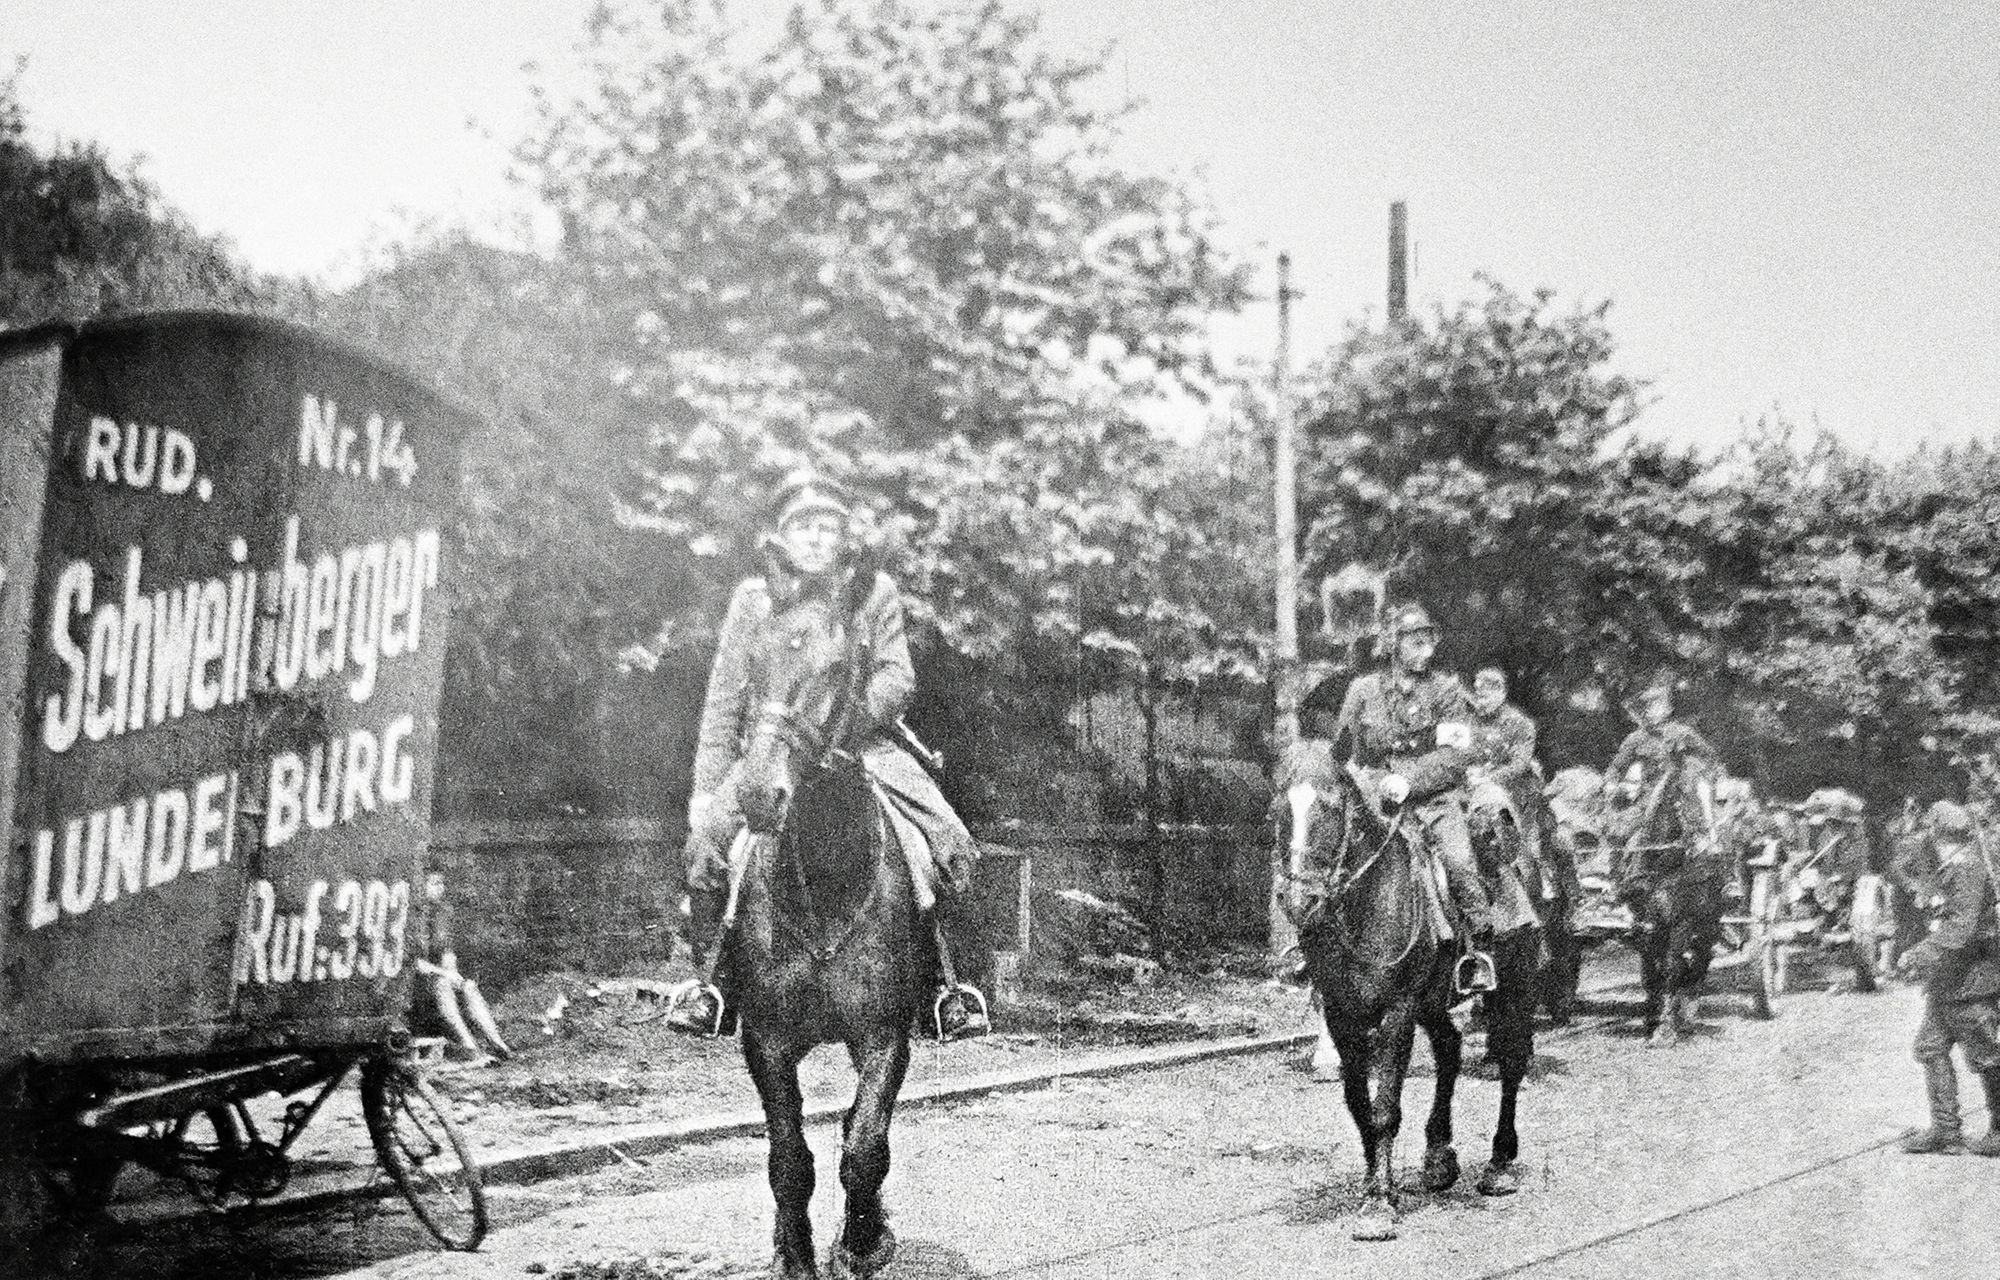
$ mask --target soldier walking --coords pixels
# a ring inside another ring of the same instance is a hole
[[[1930,840],[1937,868],[1925,899],[1932,916],[1931,934],[1902,956],[1898,967],[1917,973],[1925,987],[1925,1011],[1914,1043],[1914,1055],[1924,1069],[1930,1116],[1929,1127],[1905,1142],[1902,1150],[1911,1154],[1955,1154],[1968,1150],[1981,1156],[2000,1156],[2000,1130],[1991,1126],[2000,1115],[2000,916],[1996,916],[1994,874],[1983,838],[1964,806],[1940,800],[1929,809]],[[1989,1112],[1989,1133],[1968,1143],[1963,1136],[1958,1098],[1958,1081],[1950,1053],[1956,1044],[1983,1085]]]

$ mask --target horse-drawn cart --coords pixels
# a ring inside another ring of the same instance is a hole
[[[1648,978],[1649,1022],[1658,1016],[1650,1007],[1656,993],[1667,987],[1693,989],[1709,971],[1735,974],[1757,1017],[1773,1016],[1772,998],[1782,987],[1781,899],[1776,864],[1748,840],[1754,803],[1746,788],[1711,779],[1695,782],[1686,799],[1684,820],[1672,839],[1659,840],[1642,816],[1665,807],[1629,797],[1624,805],[1608,802],[1597,772],[1580,767],[1562,771],[1551,784],[1549,799],[1561,841],[1576,861],[1580,890],[1572,928],[1581,944],[1623,942],[1640,952],[1644,967],[1651,947],[1658,965],[1686,968],[1682,981]],[[1665,882],[1676,886],[1670,895],[1637,890]]]
[[[1889,883],[1876,864],[1866,828],[1864,801],[1846,790],[1825,787],[1796,804],[1774,806],[1758,861],[1772,873],[1771,900],[1767,905],[1774,944],[1772,992],[1780,995],[1789,984],[1792,959],[1800,954],[1844,964],[1853,970],[1857,990],[1872,991],[1892,967],[1897,918]]]
[[[226,315],[182,314],[0,335],[0,902],[0,1199],[16,1241],[51,1219],[104,1206],[127,1165],[175,1179],[209,1202],[273,1197],[287,1185],[295,1143],[343,1081],[358,1078],[362,1111],[383,1170],[442,1242],[472,1249],[487,1228],[479,1177],[447,1109],[411,1055],[407,1014],[423,941],[424,867],[453,544],[457,441],[471,420],[407,377],[292,327]],[[289,1101],[261,1126],[247,1103],[262,1097]]]

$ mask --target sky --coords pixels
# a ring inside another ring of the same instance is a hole
[[[1192,179],[1222,215],[1225,247],[1254,264],[1268,295],[1279,250],[1294,260],[1294,362],[1303,363],[1384,306],[1388,205],[1409,206],[1415,308],[1476,298],[1482,272],[1521,292],[1548,287],[1565,306],[1610,301],[1619,370],[1652,382],[1645,431],[1720,449],[1747,423],[1770,414],[1884,454],[2000,431],[2000,5],[1988,0],[1410,0],[1370,4],[1323,0],[1004,0],[1042,15],[1041,43],[1072,57],[1112,49],[1099,94],[1144,100],[1124,126],[1127,164]],[[576,84],[571,55],[592,0],[0,0],[0,58],[28,57],[19,85],[36,139],[97,140],[119,159],[143,157],[143,172],[202,230],[227,234],[255,267],[346,282],[366,265],[369,250],[424,220],[461,221],[504,238],[527,206],[507,180],[509,146],[527,127],[530,83]],[[1267,300],[1217,330],[1225,353],[1269,356],[1276,348],[1276,308]],[[789,0],[727,0],[752,40],[775,31]]]

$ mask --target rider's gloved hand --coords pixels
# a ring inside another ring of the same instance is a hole
[[[1386,806],[1400,806],[1408,799],[1410,792],[1410,784],[1407,778],[1397,773],[1389,773],[1382,778],[1379,787],[1380,796]]]
[[[690,828],[698,826],[715,803],[715,796],[711,793],[694,793],[688,801],[687,821]]]

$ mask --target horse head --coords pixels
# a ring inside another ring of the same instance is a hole
[[[855,759],[855,747],[864,725],[864,695],[869,666],[865,648],[856,641],[840,596],[813,595],[776,606],[753,657],[765,697],[757,711],[741,764],[737,801],[751,830],[771,834],[783,829],[794,795],[818,776]]]
[[[1353,857],[1350,850],[1361,847],[1379,852],[1395,835],[1395,829],[1382,815],[1367,776],[1334,759],[1330,743],[1309,740],[1295,747],[1280,766],[1274,812],[1293,887],[1289,902],[1296,918],[1315,913],[1314,908],[1341,896],[1371,868]]]

